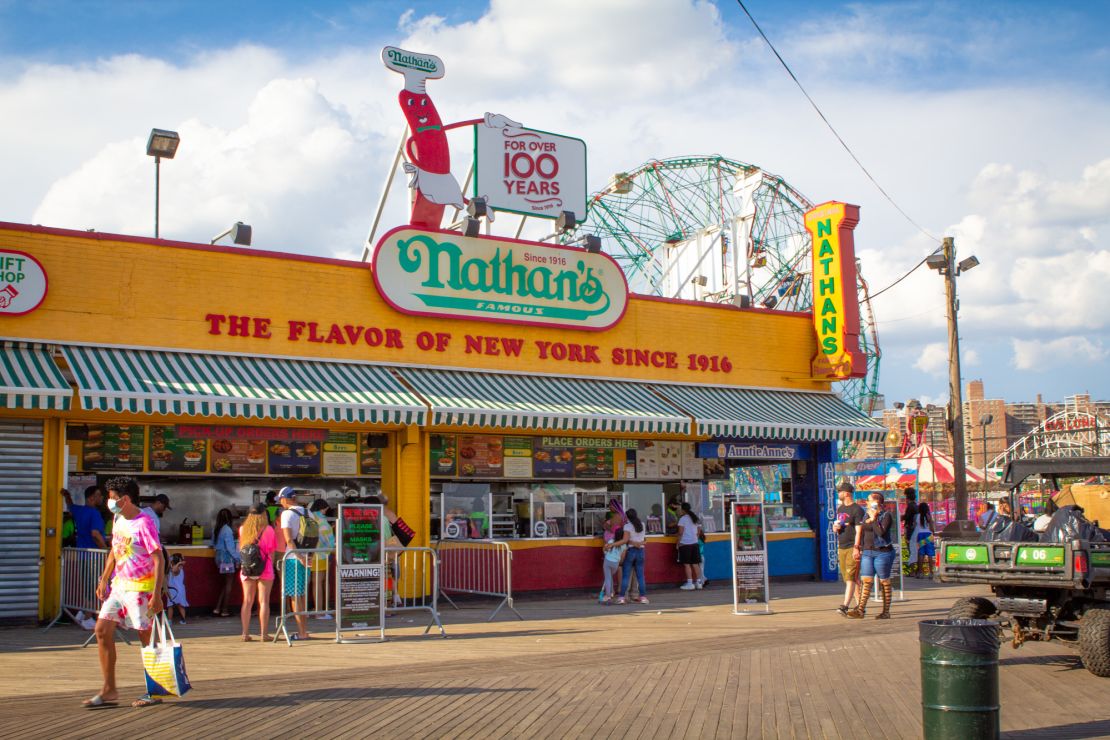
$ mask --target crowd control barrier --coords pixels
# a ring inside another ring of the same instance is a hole
[[[49,630],[65,615],[81,627],[81,622],[77,615],[82,612],[86,618],[96,619],[100,609],[100,602],[96,594],[97,584],[106,564],[108,551],[95,548],[66,547],[62,549],[61,562],[61,596],[59,609],[57,615],[43,630]],[[122,627],[116,631],[126,643],[131,644]],[[83,647],[95,640],[95,634],[90,634],[83,644]]]
[[[512,593],[512,554],[508,543],[489,539],[471,540],[441,540],[437,546],[440,561],[439,580],[439,592],[458,610],[457,604],[446,594],[450,592],[497,597],[501,599],[487,621],[492,621],[503,607],[507,606],[520,620],[524,618],[514,609]]]
[[[292,646],[293,637],[288,628],[288,620],[301,616],[308,618],[334,618],[335,608],[332,599],[332,587],[334,575],[334,548],[286,550],[280,563],[275,565],[280,566],[281,608],[275,622],[274,644],[283,636],[288,646]],[[298,578],[290,578],[286,563],[291,561],[298,561],[301,574]],[[291,608],[290,600],[294,597],[303,600],[297,608]]]
[[[427,611],[431,618],[423,634],[428,634],[433,625],[437,626],[442,636],[447,636],[440,618],[438,607],[439,585],[439,565],[436,551],[427,547],[387,547],[385,557],[388,565],[386,615],[415,611]]]

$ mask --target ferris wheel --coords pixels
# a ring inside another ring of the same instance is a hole
[[[813,203],[782,179],[756,166],[718,156],[689,156],[647,162],[631,171],[617,174],[606,188],[590,197],[585,221],[578,226],[578,232],[601,235],[606,251],[623,267],[631,289],[647,294],[793,311],[811,310],[811,242],[802,219]],[[857,268],[860,303],[860,344],[868,359],[866,376],[837,384],[836,391],[849,403],[870,416],[877,400],[880,353],[868,285]]]

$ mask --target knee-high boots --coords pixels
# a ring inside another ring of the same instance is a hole
[[[848,612],[846,616],[855,619],[860,619],[864,618],[866,611],[867,603],[871,595],[875,578],[862,578],[861,586],[858,597],[858,602],[856,607]]]
[[[890,619],[890,608],[892,600],[892,583],[890,579],[879,581],[880,592],[882,603],[882,612],[876,616],[876,619]]]

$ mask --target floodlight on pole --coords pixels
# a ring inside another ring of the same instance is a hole
[[[210,243],[214,245],[221,239],[230,235],[234,244],[245,246],[250,246],[252,239],[252,227],[242,222],[237,222],[229,228],[211,239]]]
[[[156,170],[155,179],[155,207],[154,234],[155,238],[159,238],[160,234],[159,216],[160,206],[160,162],[162,158],[173,159],[180,143],[180,137],[178,132],[154,128],[149,135],[146,151],[148,155],[154,157]]]
[[[981,429],[982,461],[983,460],[983,490],[985,493],[987,486],[987,465],[986,436],[987,428],[993,421],[993,415],[989,413],[983,413],[979,415],[978,424]]]

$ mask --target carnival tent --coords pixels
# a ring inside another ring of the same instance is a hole
[[[903,457],[890,461],[886,474],[869,475],[858,478],[856,482],[857,487],[863,489],[878,489],[901,488],[912,486],[941,486],[950,485],[955,482],[954,471],[954,462],[951,457],[927,444],[922,444]],[[966,480],[970,482],[982,483],[984,479],[983,470],[970,466],[966,466]]]

